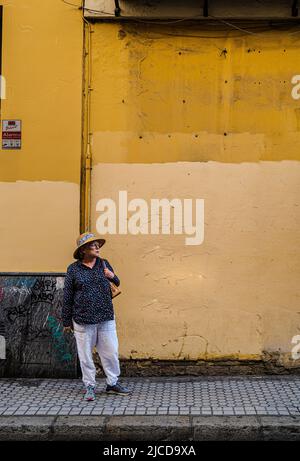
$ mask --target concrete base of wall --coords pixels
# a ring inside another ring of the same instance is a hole
[[[204,375],[209,376],[226,375],[248,375],[281,374],[300,374],[300,365],[291,367],[291,366],[280,364],[277,358],[264,358],[260,361],[219,360],[211,361],[172,361],[150,360],[120,360],[121,372],[122,376],[130,377],[139,376],[171,376],[195,376]],[[96,353],[94,358],[96,365],[98,377],[104,377],[103,371],[98,357]]]

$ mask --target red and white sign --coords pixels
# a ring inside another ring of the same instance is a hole
[[[21,147],[21,120],[3,120],[2,123],[2,149],[20,149]]]

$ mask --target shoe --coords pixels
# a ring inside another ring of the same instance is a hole
[[[87,385],[87,389],[84,397],[84,400],[89,401],[94,401],[95,399],[95,388],[93,386],[89,385],[88,387]]]
[[[106,389],[106,393],[112,394],[127,395],[131,394],[131,391],[127,388],[125,386],[121,386],[118,382],[113,386],[107,385]]]

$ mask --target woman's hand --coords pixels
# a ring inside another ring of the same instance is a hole
[[[70,327],[64,327],[63,330],[64,333],[72,333],[73,332],[72,327],[68,326]]]
[[[107,268],[105,268],[104,271],[105,276],[108,278],[113,279],[115,274]]]

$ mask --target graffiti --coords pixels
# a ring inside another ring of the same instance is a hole
[[[22,279],[21,283],[21,287],[32,288],[36,281],[36,279],[32,277],[26,277]]]
[[[10,323],[14,323],[17,318],[22,317],[27,317],[28,313],[29,315],[30,307],[32,306],[28,305],[19,305],[15,306],[12,306],[7,313],[7,318]]]
[[[6,341],[6,360],[0,360],[0,378],[13,376],[34,377],[38,376],[53,377],[77,377],[77,359],[75,342],[73,336],[64,336],[61,318],[62,313],[64,277],[58,277],[50,275],[19,276],[3,274],[0,278],[0,334]]]
[[[49,333],[48,329],[43,327],[39,329],[39,319],[35,318],[37,311],[32,309],[31,296],[28,298],[26,303],[14,305],[10,305],[3,309],[6,313],[6,318],[9,324],[15,325],[18,321],[18,332],[22,337],[23,343],[30,343],[34,341],[39,338],[44,338],[48,337]],[[12,286],[8,290],[8,294],[12,294]]]
[[[5,277],[5,287],[9,287],[22,288],[26,287],[27,288],[32,288],[32,287],[36,281],[36,278],[31,276],[29,277],[24,277],[8,276],[10,277]]]
[[[54,342],[54,347],[59,357],[62,361],[70,361],[72,358],[71,354],[67,351],[67,347],[63,334],[62,328],[57,320],[52,316],[48,316],[47,322],[51,332]]]
[[[24,340],[24,344],[32,344],[34,340],[35,341],[39,339],[45,339],[49,337],[49,332],[47,328],[38,330],[36,326],[30,326],[27,324],[26,326],[19,328],[19,331],[21,335],[23,335]]]
[[[56,281],[52,279],[48,278],[44,278],[37,280],[32,288],[31,299],[31,304],[34,304],[43,302],[51,304],[53,303],[55,291],[56,289]]]

